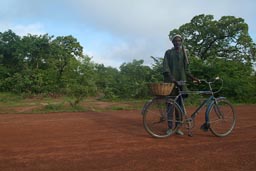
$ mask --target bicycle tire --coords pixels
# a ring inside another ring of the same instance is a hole
[[[149,101],[145,106],[143,112],[143,124],[145,129],[152,137],[159,138],[165,138],[171,135],[176,132],[176,130],[180,127],[182,120],[182,113],[180,108],[177,103],[172,100],[166,100],[165,96],[160,98],[156,98]],[[171,111],[171,109],[176,112],[173,113],[173,118],[168,118],[167,114]],[[173,126],[171,130],[168,125],[168,122],[172,122]]]
[[[224,137],[230,134],[234,128],[236,124],[236,114],[233,106],[227,99],[223,98],[219,98],[214,102],[213,102],[209,108],[209,114],[208,112],[209,119],[208,123],[210,127],[209,128],[212,133],[216,136],[220,137]]]

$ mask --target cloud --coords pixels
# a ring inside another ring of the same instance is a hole
[[[216,17],[220,17],[224,15],[231,15],[244,17],[253,19],[252,14],[255,13],[254,6],[253,4],[256,4],[253,0],[244,0],[242,4],[237,0],[224,0],[226,1],[218,0],[213,1],[195,0],[183,0],[182,2],[175,0],[139,0],[141,1],[133,0],[106,0],[93,0],[89,1],[79,0],[74,1],[67,1],[72,5],[70,5],[84,21],[92,25],[100,30],[103,29],[121,36],[152,36],[171,29],[176,28],[185,23],[190,21],[195,15],[202,14],[212,14]]]
[[[224,1],[220,0],[211,1],[195,0],[194,1],[188,0],[181,1],[169,0],[139,0],[141,1],[133,0],[126,1],[114,0],[110,0],[106,1],[102,0],[96,0],[90,1],[78,0],[66,3],[70,3],[70,8],[75,9],[76,15],[90,27],[100,32],[103,31],[112,35],[112,40],[100,40],[101,47],[93,50],[96,50],[95,60],[110,64],[114,63],[115,66],[134,59],[144,59],[146,64],[150,64],[150,56],[163,56],[165,50],[171,46],[167,36],[170,30],[180,27],[181,25],[189,22],[195,16],[201,14],[209,14],[214,15],[215,19],[219,19],[221,16],[228,15],[245,18],[248,24],[252,24],[254,19],[252,14],[255,14],[254,5],[251,3],[256,4],[253,0],[244,0],[242,4],[237,0],[228,0]],[[112,43],[112,41],[116,41],[116,43]]]
[[[17,25],[13,26],[12,30],[17,34],[21,36],[24,36],[28,34],[28,33],[34,35],[39,35],[46,34],[46,31],[45,33],[44,28],[42,24],[38,23],[33,23],[35,24],[23,25]]]
[[[2,32],[6,31],[10,29],[16,34],[20,36],[26,36],[28,34],[37,35],[41,35],[46,34],[46,30],[45,32],[44,27],[42,24],[38,23],[34,23],[26,25],[23,25],[19,24],[15,25],[8,23],[4,22],[0,22],[0,28],[2,31]]]
[[[139,36],[148,36],[152,37],[156,32],[166,31],[166,27],[170,27],[170,23],[177,26],[181,22],[175,18],[176,16],[167,8],[165,3],[159,3],[159,1],[153,0],[146,1],[142,0],[139,1],[135,0],[126,1],[112,0],[105,1],[99,0],[89,1],[77,0],[76,3],[72,3],[72,7],[76,9],[77,13],[84,21],[89,23],[95,27],[100,30],[107,30],[107,31],[118,35],[122,37]],[[164,2],[169,2],[167,1],[161,1]]]
[[[249,30],[252,36],[256,39],[254,31],[256,30],[255,19],[256,13],[255,9],[256,4],[256,0],[243,0],[243,2],[236,0],[216,0],[212,1],[198,0],[183,0],[182,2],[178,0],[77,0],[46,0],[42,1],[26,0],[9,0],[0,2],[0,29],[9,27],[15,29],[18,33],[23,35],[27,33],[38,34],[47,33],[60,36],[69,35],[74,35],[84,47],[86,53],[93,56],[94,61],[117,67],[123,63],[131,61],[134,59],[144,59],[146,64],[150,64],[151,60],[150,56],[162,57],[164,53],[171,45],[168,39],[168,35],[169,31],[189,22],[195,16],[201,14],[209,14],[214,15],[215,19],[219,19],[221,16],[228,15],[244,18],[246,23],[249,24]]]

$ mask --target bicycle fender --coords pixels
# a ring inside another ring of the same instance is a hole
[[[154,99],[150,99],[152,100],[147,101],[144,105],[141,112],[141,115],[145,115],[144,114],[148,106]]]

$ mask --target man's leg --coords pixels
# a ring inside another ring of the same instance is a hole
[[[182,118],[181,119],[182,116],[178,114],[178,110],[176,109],[175,113],[176,117],[176,120],[179,122],[176,122],[176,126],[178,126],[182,123],[180,123]],[[182,111],[184,111],[181,97],[180,95],[179,98],[177,100],[178,105],[180,106]],[[177,131],[176,129],[176,134],[180,135],[184,135],[184,134],[179,128]]]
[[[174,106],[172,104],[168,103],[167,106],[167,113],[168,125],[169,129],[172,129],[173,125],[172,126],[173,118]]]
[[[178,114],[178,111],[177,108],[175,112],[176,116],[176,120],[180,122],[176,122],[176,126],[179,125],[180,125],[181,117],[182,116]],[[183,108],[181,97],[180,95],[179,98],[177,100],[178,105],[181,107],[181,110],[185,110]]]

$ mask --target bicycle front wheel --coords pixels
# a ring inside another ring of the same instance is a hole
[[[173,134],[178,128],[181,124],[182,118],[182,113],[179,106],[172,100],[168,100],[167,101],[165,97],[159,97],[161,98],[156,98],[152,100],[148,103],[144,109],[143,114],[143,124],[146,131],[152,136],[158,138],[164,138],[169,136]]]
[[[216,99],[215,103],[211,103],[213,104],[210,106],[209,114],[209,118],[210,130],[215,136],[222,137],[226,136],[230,134],[234,128],[236,123],[236,114],[234,108],[230,102],[224,98],[218,98],[220,99]]]

